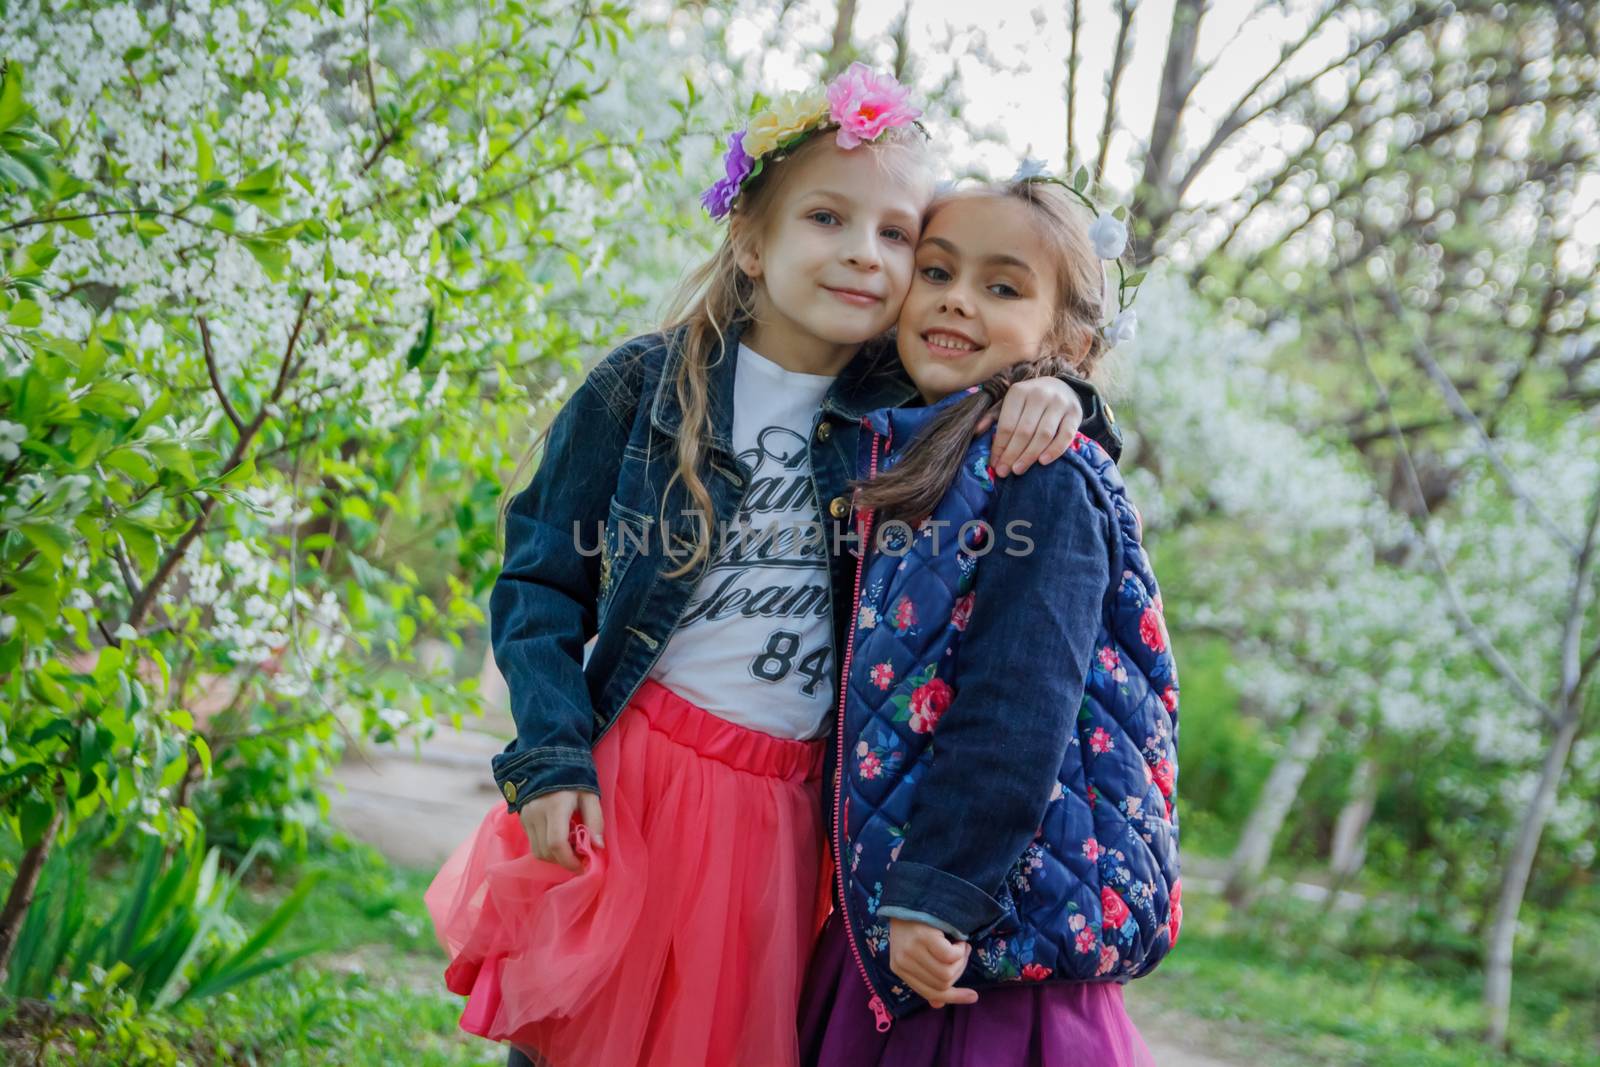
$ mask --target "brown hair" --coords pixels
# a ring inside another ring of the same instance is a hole
[[[949,193],[929,209],[928,218],[953,202],[977,198],[1016,199],[1030,206],[1039,224],[1038,232],[1053,255],[1057,284],[1052,321],[1037,358],[1011,365],[984,381],[972,395],[952,404],[932,420],[892,470],[869,481],[854,481],[856,507],[873,510],[881,522],[898,520],[914,525],[930,515],[957,475],[978,422],[1001,402],[1013,384],[1035,377],[1091,376],[1107,348],[1097,326],[1103,316],[1104,272],[1089,236],[1085,210],[1066,190],[1053,183],[1022,180]]]

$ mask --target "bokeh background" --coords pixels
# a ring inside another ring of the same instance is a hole
[[[1600,8],[1587,0],[992,0],[718,0],[621,4],[573,0],[194,0],[135,3],[0,1],[0,1059],[21,1064],[490,1064],[496,1051],[460,1037],[419,896],[440,856],[495,803],[486,758],[510,732],[499,679],[486,657],[486,593],[496,571],[495,508],[521,454],[589,364],[621,338],[653,328],[664,295],[718,235],[695,201],[752,96],[811,86],[856,58],[894,71],[921,95],[949,176],[1005,177],[1030,156],[1132,213],[1140,327],[1106,370],[1182,670],[1180,786],[1187,918],[1177,950],[1127,998],[1164,1064],[1599,1064],[1600,608],[1596,608],[1600,473]]]

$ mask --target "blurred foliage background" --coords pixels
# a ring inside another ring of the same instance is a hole
[[[484,662],[498,497],[528,443],[591,361],[622,337],[652,328],[662,297],[716,236],[696,208],[722,136],[754,95],[808,86],[857,58],[894,71],[922,95],[950,176],[1005,177],[1025,155],[1091,173],[1103,200],[1129,206],[1144,285],[1138,335],[1106,373],[1129,443],[1123,465],[1146,520],[1182,671],[1180,791],[1190,919],[1179,952],[1129,999],[1154,1043],[1271,1063],[1600,1063],[1600,940],[1597,535],[1600,518],[1600,165],[1600,9],[1578,0],[1064,0],[1048,5],[818,0],[614,4],[234,1],[0,3],[0,837],[0,1047],[18,1063],[494,1062],[494,1052],[457,1037],[418,897],[428,873],[391,866],[331,828],[331,774],[346,756],[427,744],[436,730],[509,731]]]

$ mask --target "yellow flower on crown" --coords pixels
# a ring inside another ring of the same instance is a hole
[[[825,119],[829,111],[829,103],[825,94],[820,91],[790,93],[774,101],[768,109],[751,120],[743,139],[743,150],[753,159],[759,159],[777,147]]]

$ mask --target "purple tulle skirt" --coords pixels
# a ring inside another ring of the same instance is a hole
[[[836,912],[823,932],[809,969],[800,1014],[802,1064],[823,1067],[1155,1067],[1155,1060],[1125,1010],[1122,987],[1114,983],[1047,983],[982,990],[977,1004],[922,1011],[897,1021],[887,1033],[877,1033],[865,983],[851,956]]]

